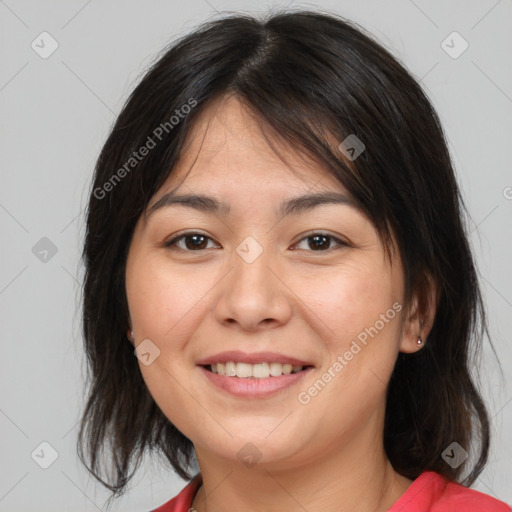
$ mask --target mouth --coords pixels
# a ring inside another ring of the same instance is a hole
[[[208,382],[220,391],[240,399],[264,399],[279,396],[281,400],[285,393],[294,386],[298,386],[314,369],[313,365],[297,363],[304,361],[293,360],[293,364],[284,361],[289,360],[280,356],[281,362],[271,361],[255,362],[259,360],[252,356],[253,362],[230,360],[231,357],[221,362],[211,360],[197,366]]]
[[[310,365],[297,365],[289,363],[269,362],[263,362],[254,364],[234,361],[228,361],[224,363],[221,362],[201,365],[204,369],[212,373],[228,377],[232,377],[242,379],[265,379],[273,377],[280,377],[284,375],[289,375],[303,372],[314,366]]]

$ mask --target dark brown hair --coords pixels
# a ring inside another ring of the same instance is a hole
[[[143,381],[136,357],[126,335],[129,321],[125,284],[125,264],[135,224],[175,166],[186,136],[206,105],[225,94],[235,94],[262,122],[268,132],[313,159],[340,181],[389,246],[392,233],[402,258],[405,277],[405,306],[416,291],[424,308],[429,279],[438,287],[438,304],[434,324],[423,349],[413,355],[399,354],[388,388],[384,443],[388,458],[398,473],[414,480],[424,470],[433,470],[449,478],[470,485],[484,468],[489,446],[489,423],[485,407],[470,373],[487,327],[476,272],[463,221],[464,210],[442,127],[431,103],[416,80],[386,49],[354,23],[333,15],[291,11],[272,14],[263,19],[238,14],[208,23],[168,47],[132,92],[113,127],[97,161],[88,208],[83,259],[86,271],[83,292],[83,332],[88,364],[88,400],[83,414],[78,441],[79,457],[93,475],[117,495],[121,495],[147,450],[161,455],[186,480],[195,461],[192,442],[173,426],[156,405]],[[342,141],[352,133],[367,147],[350,165],[331,140]],[[463,465],[453,469],[440,455],[454,440],[474,455]],[[156,144],[135,165],[129,158],[150,140]],[[106,481],[101,472],[101,449],[105,449],[112,466]]]

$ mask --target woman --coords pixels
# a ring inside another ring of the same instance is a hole
[[[507,504],[461,485],[473,483],[486,464],[489,446],[489,419],[482,399],[470,375],[470,361],[485,331],[485,318],[473,260],[462,221],[462,203],[439,119],[417,82],[386,50],[352,23],[330,15],[298,12],[276,14],[263,21],[247,16],[234,16],[209,23],[168,48],[131,94],[98,159],[89,205],[85,246],[84,335],[92,381],[79,435],[79,455],[90,471],[117,496],[122,493],[148,448],[163,456],[183,479],[192,479],[179,495],[157,511],[293,510],[380,511],[510,511]],[[111,476],[102,477],[100,454],[104,446],[111,451]]]

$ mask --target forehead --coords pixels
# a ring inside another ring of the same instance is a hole
[[[297,149],[293,144],[275,136],[264,121],[234,95],[229,95],[215,100],[205,107],[188,132],[180,156],[179,160],[162,189],[168,189],[185,182],[189,185],[199,185],[222,191],[235,185],[268,189],[293,186],[303,189],[308,189],[314,186],[314,189],[344,191],[342,184],[318,163]]]

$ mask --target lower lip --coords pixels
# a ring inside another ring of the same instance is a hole
[[[300,382],[314,367],[310,367],[297,373],[275,377],[257,379],[253,378],[246,378],[228,377],[214,373],[201,366],[199,368],[209,381],[216,386],[233,395],[241,397],[266,397]]]

